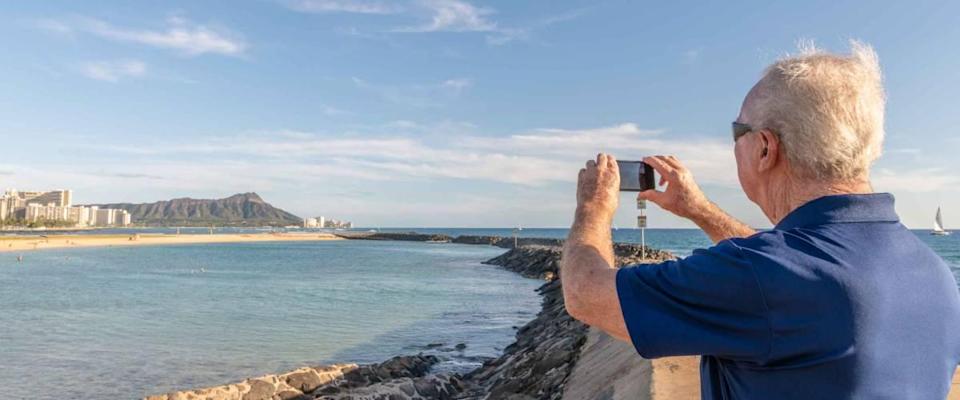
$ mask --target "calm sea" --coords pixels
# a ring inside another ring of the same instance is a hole
[[[514,329],[536,316],[540,301],[534,290],[540,283],[481,263],[505,250],[484,246],[403,242],[335,241],[315,242],[219,244],[49,250],[25,253],[24,263],[17,263],[13,254],[0,254],[0,387],[4,387],[2,398],[130,398],[177,389],[215,385],[305,365],[335,362],[378,362],[395,355],[425,351],[444,357],[441,369],[463,371],[472,368],[484,357],[495,356],[513,340]],[[647,244],[682,256],[710,243],[700,230],[652,229],[646,231]],[[960,234],[936,238],[927,231],[914,232],[945,258],[960,281]],[[511,236],[512,229],[393,228],[381,231]],[[567,229],[522,229],[520,237],[566,237]],[[639,243],[638,229],[615,230],[615,241]],[[463,352],[451,350],[458,343],[468,344]],[[247,232],[228,228],[218,232]],[[438,348],[426,349],[432,343],[443,344]]]
[[[539,310],[539,297],[534,291],[542,282],[479,263],[502,253],[503,249],[484,246],[362,241],[259,243],[93,248],[28,252],[19,264],[12,253],[0,253],[0,385],[3,399],[127,399],[179,389],[216,385],[313,364],[337,362],[378,362],[399,354],[415,354],[425,350],[445,357],[441,369],[463,371],[478,366],[481,358],[497,356],[513,339],[515,329],[533,318]],[[464,351],[452,350],[459,342],[468,345]],[[426,349],[429,344],[442,344],[439,348]]]

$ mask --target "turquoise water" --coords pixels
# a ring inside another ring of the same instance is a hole
[[[540,301],[534,290],[542,283],[479,262],[503,253],[503,249],[482,246],[358,241],[308,242],[158,246],[48,250],[26,253],[23,263],[17,263],[13,254],[0,254],[0,387],[4,387],[0,399],[131,398],[177,389],[221,384],[310,364],[337,362],[378,362],[398,354],[416,354],[433,342],[445,345],[431,351],[447,359],[439,368],[460,371],[477,366],[481,357],[494,357],[513,340],[514,330],[536,316]],[[448,349],[462,342],[468,347],[461,352]]]
[[[539,299],[534,290],[541,282],[478,263],[502,253],[503,249],[484,246],[366,241],[251,243],[70,249],[27,252],[23,263],[17,263],[14,254],[0,253],[0,383],[3,399],[106,398],[132,398],[176,389],[216,385],[311,364],[338,362],[377,362],[398,354],[431,352],[445,358],[439,369],[463,371],[478,365],[482,357],[494,357],[513,340],[514,326],[524,325],[539,311]],[[650,229],[646,235],[648,244],[683,256],[710,243],[700,230]],[[949,263],[960,281],[960,235],[933,237],[926,231],[914,231]],[[457,235],[511,235],[511,229],[396,228],[390,230]],[[566,237],[567,229],[523,229],[521,237]],[[613,233],[618,242],[639,242],[639,230],[621,229]],[[462,342],[469,346],[463,353],[449,349]],[[430,343],[443,343],[439,349],[426,349]]]

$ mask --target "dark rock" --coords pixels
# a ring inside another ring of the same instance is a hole
[[[275,400],[311,400],[314,398],[311,396],[309,396],[297,391],[287,390],[282,392],[277,393],[273,398]]]
[[[464,343],[458,343],[455,347],[456,350],[461,350],[461,351],[467,348],[467,345]]]

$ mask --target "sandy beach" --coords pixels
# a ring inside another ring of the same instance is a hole
[[[156,245],[220,243],[250,242],[309,241],[342,240],[330,233],[259,233],[257,234],[183,234],[179,235],[169,234],[122,234],[100,235],[51,235],[44,237],[34,235],[14,236],[0,236],[0,252],[24,252],[37,250],[61,248],[98,247]]]

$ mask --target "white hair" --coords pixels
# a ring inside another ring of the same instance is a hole
[[[800,54],[785,57],[769,66],[755,89],[756,97],[753,102],[755,121],[749,121],[757,129],[768,128],[778,135],[792,169],[804,178],[837,181],[865,179],[873,162],[881,155],[884,132],[885,97],[877,54],[867,45],[853,40],[850,55],[831,54],[817,49],[810,43],[800,43]]]

